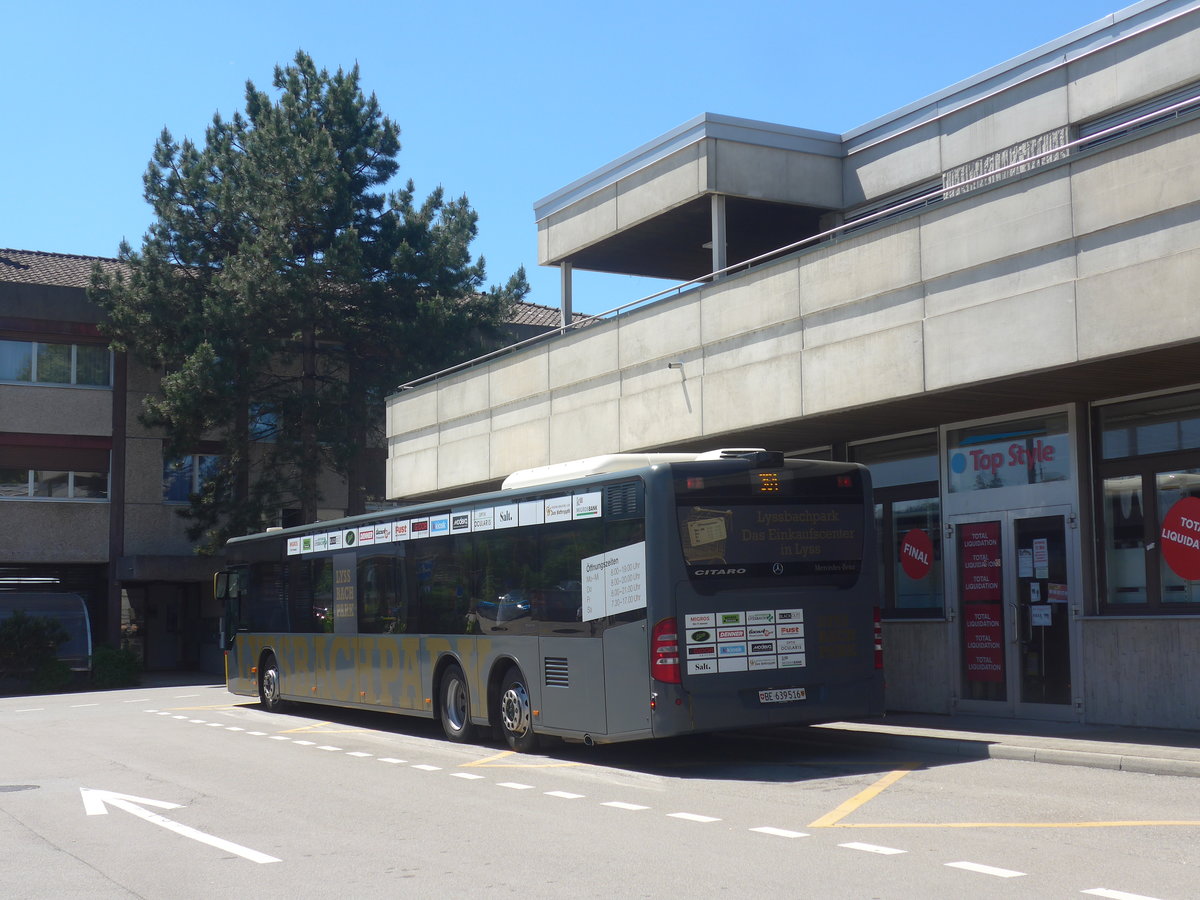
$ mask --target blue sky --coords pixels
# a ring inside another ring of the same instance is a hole
[[[1004,5],[938,0],[831,2],[612,0],[605,2],[368,2],[353,4],[212,0],[199,4],[0,1],[0,79],[7,87],[0,155],[0,247],[113,257],[123,236],[137,247],[151,217],[141,194],[141,177],[161,128],[199,140],[216,110],[226,117],[243,108],[246,79],[267,90],[274,67],[304,48],[325,69],[360,65],[362,85],[402,129],[399,179],[414,179],[419,198],[441,183],[451,197],[466,193],[481,217],[474,251],[487,257],[489,283],[501,283],[521,264],[528,270],[534,303],[558,304],[558,270],[537,267],[534,202],[701,113],[712,112],[841,134],[1128,6],[1119,0],[1009,0]],[[646,293],[657,284],[619,276],[576,273],[575,310],[598,313]]]

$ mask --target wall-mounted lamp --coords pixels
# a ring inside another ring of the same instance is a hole
[[[683,362],[670,362],[666,365],[668,369],[683,369]]]

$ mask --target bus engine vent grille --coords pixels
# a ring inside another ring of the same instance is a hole
[[[604,489],[605,516],[611,519],[624,518],[632,518],[644,515],[644,504],[642,486],[641,481],[607,485]]]
[[[544,661],[544,682],[546,687],[569,687],[569,667],[567,657],[546,657]]]

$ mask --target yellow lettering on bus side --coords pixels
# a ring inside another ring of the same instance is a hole
[[[392,643],[398,647],[400,672],[394,695],[396,704],[402,709],[419,710],[424,708],[421,672],[421,640],[415,637],[391,638]]]
[[[355,670],[355,639],[343,635],[333,637],[331,644],[331,653],[334,664],[334,698],[340,701],[355,701],[359,698],[355,694],[356,685]]]

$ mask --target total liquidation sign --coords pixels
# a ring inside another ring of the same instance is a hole
[[[1200,580],[1200,497],[1184,497],[1175,503],[1164,517],[1161,530],[1162,554],[1167,566],[1178,576],[1188,581]]]

